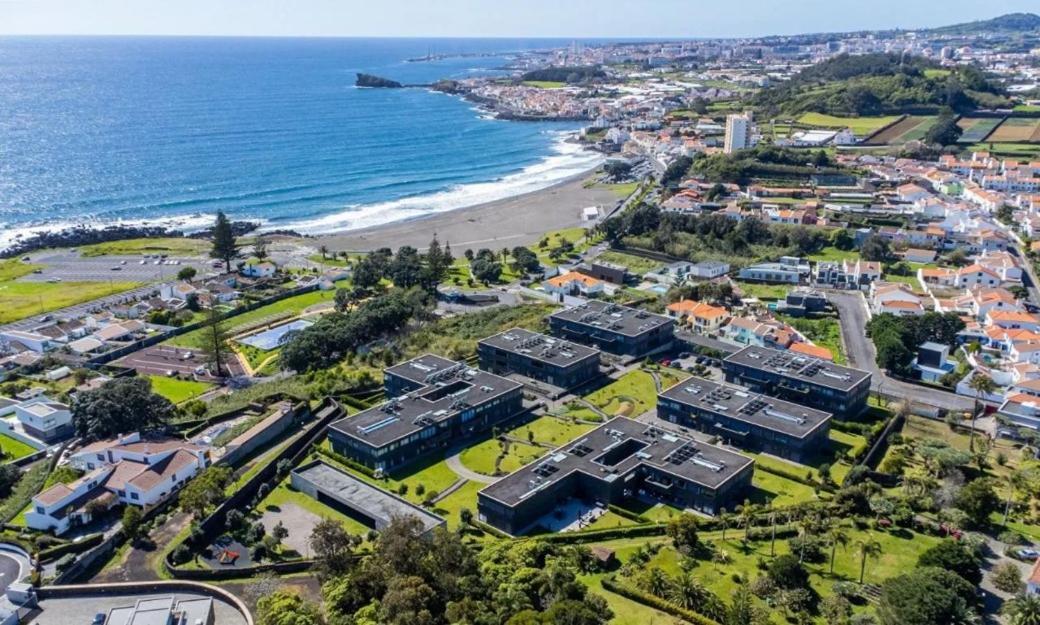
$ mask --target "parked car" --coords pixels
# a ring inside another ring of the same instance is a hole
[[[1040,556],[1040,552],[1034,549],[1028,548],[1020,548],[1015,551],[1015,555],[1021,559],[1026,560],[1035,560]]]

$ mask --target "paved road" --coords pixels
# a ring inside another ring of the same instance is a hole
[[[912,398],[916,402],[933,406],[950,411],[971,411],[974,407],[974,400],[948,392],[899,381],[890,377],[878,367],[875,360],[876,354],[873,344],[866,336],[865,329],[869,317],[865,298],[858,292],[830,291],[827,296],[837,310],[841,320],[841,331],[850,365],[872,373],[872,389],[877,390],[888,396]]]
[[[10,584],[16,581],[29,573],[29,563],[16,553],[4,551],[0,553],[0,595],[4,592]]]

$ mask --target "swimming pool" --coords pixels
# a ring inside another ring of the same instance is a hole
[[[312,321],[302,320],[296,320],[238,340],[238,342],[265,351],[271,350],[281,345],[284,341],[286,335],[291,332],[295,331],[302,330],[312,325]]]

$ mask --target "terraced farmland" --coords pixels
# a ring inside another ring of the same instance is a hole
[[[937,119],[933,116],[909,116],[878,133],[865,142],[868,145],[901,145],[911,141],[923,139],[925,135]]]
[[[987,141],[997,143],[1029,143],[1040,142],[1040,118],[1009,117],[988,136]]]
[[[963,131],[959,142],[968,144],[981,142],[985,140],[1001,122],[1003,118],[975,118],[965,117],[958,120],[958,125]]]

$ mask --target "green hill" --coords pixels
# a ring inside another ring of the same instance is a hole
[[[752,100],[753,104],[768,115],[784,114],[797,115],[808,112],[845,116],[878,115],[930,110],[948,107],[959,112],[1005,105],[1007,101],[998,85],[993,83],[976,67],[967,65],[936,71],[940,67],[928,59],[897,54],[878,53],[863,55],[839,55],[803,70],[787,82],[760,91]]]
[[[1040,31],[1040,15],[1029,13],[1011,13],[987,20],[982,20],[929,29],[925,32],[935,34],[967,34],[974,33],[1013,32],[1024,33]]]

